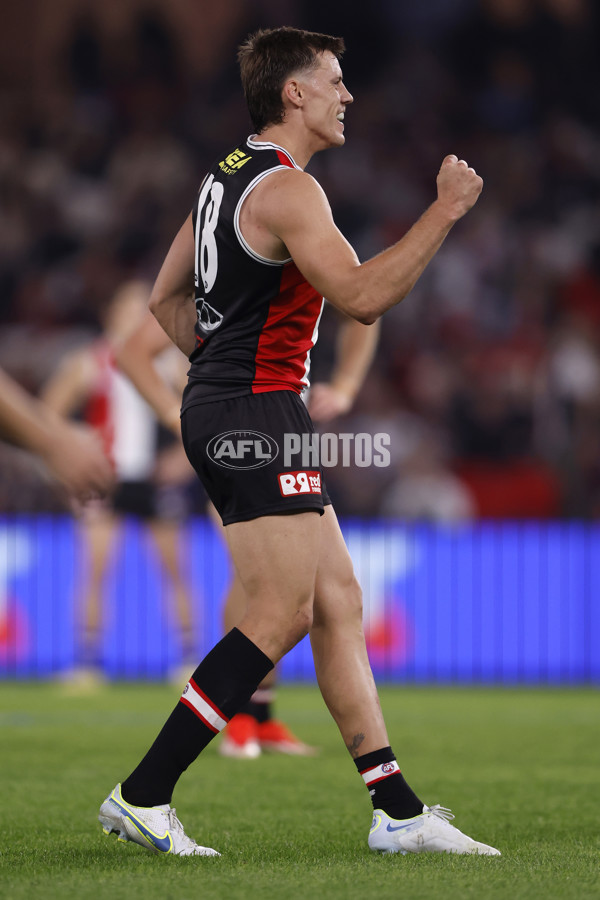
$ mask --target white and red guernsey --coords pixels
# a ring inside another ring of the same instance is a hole
[[[184,393],[183,409],[200,403],[271,391],[290,390],[300,393],[309,385],[310,352],[316,341],[324,300],[302,276],[292,260],[276,261],[260,256],[246,242],[239,226],[240,212],[245,199],[262,179],[279,170],[297,167],[290,155],[277,145],[250,139],[235,148],[213,166],[202,183],[193,217],[196,253],[196,348],[190,357],[189,381]]]

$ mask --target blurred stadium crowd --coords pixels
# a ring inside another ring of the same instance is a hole
[[[398,239],[435,197],[435,175],[447,152],[466,158],[484,178],[484,192],[476,208],[455,229],[410,297],[385,317],[375,365],[352,413],[325,430],[391,434],[391,468],[337,468],[326,475],[339,514],[430,519],[593,517],[600,512],[600,8],[594,0],[425,0],[419,4],[380,0],[367,7],[307,0],[208,3],[201,0],[107,4],[52,1],[53,38],[39,44],[44,66],[15,68],[16,50],[3,45],[0,142],[0,364],[35,393],[65,352],[97,334],[104,306],[124,278],[153,278],[210,162],[251,130],[238,80],[234,49],[249,31],[261,26],[289,24],[346,36],[345,81],[356,99],[346,118],[347,147],[314,159],[309,169],[327,190],[337,223],[364,259]],[[27,458],[3,446],[0,450],[0,510],[55,510],[61,503]],[[325,316],[313,366],[313,379],[327,377],[335,340],[335,313]],[[21,8],[43,15],[43,3],[31,2]]]

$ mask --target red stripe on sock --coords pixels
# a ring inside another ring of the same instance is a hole
[[[190,678],[190,685],[203,700],[212,708],[215,713],[227,723],[230,721],[230,718],[225,715],[210,699],[198,686],[194,681],[193,678]]]
[[[394,771],[394,772],[387,774],[366,782],[367,787],[377,783],[390,777],[393,775],[399,774],[398,771]]]

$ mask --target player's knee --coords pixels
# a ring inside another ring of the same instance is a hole
[[[299,604],[294,616],[292,624],[292,629],[298,641],[305,637],[309,632],[313,622],[313,606],[312,601]]]
[[[308,597],[298,597],[295,602],[290,604],[284,609],[280,606],[277,611],[273,610],[273,623],[278,623],[275,627],[279,629],[280,633],[285,633],[289,635],[294,644],[306,636],[310,630],[313,620],[313,596]]]
[[[358,624],[362,628],[363,608],[362,588],[352,571],[341,579],[329,584],[322,592],[315,604],[313,625],[317,626],[328,627],[340,625]]]
[[[312,604],[300,605],[292,616],[283,618],[279,622],[278,629],[278,637],[281,642],[281,655],[284,655],[303,639],[309,632],[312,626],[313,619]]]
[[[347,599],[347,612],[356,620],[362,622],[363,616],[363,596],[361,587],[356,577],[353,574],[348,586],[346,595]]]

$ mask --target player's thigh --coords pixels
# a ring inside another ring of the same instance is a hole
[[[299,602],[312,602],[321,540],[321,517],[318,511],[309,510],[285,515],[265,516],[248,521],[233,523],[224,528],[233,563],[246,594],[249,604],[254,605],[264,602],[293,606]]]
[[[225,540],[225,527],[217,510],[212,501],[209,500],[206,507],[206,513],[211,522],[215,527],[221,539]]]
[[[315,583],[314,616],[315,625],[336,621],[343,622],[362,620],[362,593],[354,572],[352,560],[341,531],[338,520],[332,505],[327,505],[321,520],[321,543]]]

